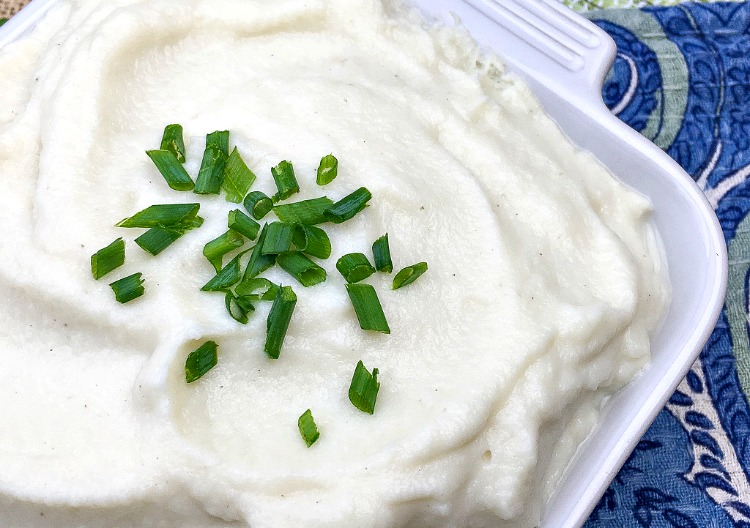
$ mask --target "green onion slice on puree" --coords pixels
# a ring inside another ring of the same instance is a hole
[[[137,298],[143,295],[145,291],[143,284],[142,273],[136,273],[110,283],[110,286],[114,292],[117,301],[124,304]]]
[[[192,383],[201,378],[214,367],[218,364],[218,353],[217,355],[218,346],[216,342],[212,341],[207,341],[198,348],[189,354],[186,360],[185,367],[185,378],[187,383]]]
[[[379,368],[374,368],[371,374],[364,365],[362,361],[359,361],[355,369],[348,393],[350,402],[358,409],[369,414],[373,414],[378,393],[380,386],[378,380]]]
[[[122,238],[118,238],[107,246],[101,249],[91,256],[91,269],[93,277],[97,280],[106,275],[123,264],[125,259],[125,243]]]
[[[312,446],[319,438],[320,434],[313,417],[310,409],[308,409],[298,418],[298,426],[300,433],[308,448]]]

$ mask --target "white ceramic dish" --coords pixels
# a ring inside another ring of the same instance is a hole
[[[615,43],[599,28],[551,0],[410,0],[428,16],[452,25],[456,15],[480,43],[502,56],[513,69],[526,77],[548,112],[575,143],[594,154],[620,179],[649,197],[654,205],[654,221],[662,236],[673,292],[671,307],[653,343],[653,362],[635,381],[608,402],[599,425],[579,451],[545,510],[542,528],[573,528],[581,526],[620,467],[695,360],[713,328],[723,304],[727,278],[727,254],[722,232],[712,209],[690,177],[662,151],[614,117],[603,104],[600,93],[604,77],[615,57]],[[35,0],[0,29],[0,46],[7,44],[31,27],[55,0]]]

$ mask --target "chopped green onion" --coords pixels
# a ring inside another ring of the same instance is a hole
[[[273,207],[273,203],[270,197],[259,191],[253,191],[246,196],[243,203],[246,210],[257,220],[262,219]]]
[[[123,264],[125,259],[125,243],[122,238],[118,238],[106,247],[101,249],[91,256],[91,270],[94,279],[98,279],[106,275]]]
[[[264,349],[269,358],[278,359],[289,324],[298,298],[290,286],[283,286],[279,291],[274,301],[268,316],[267,323],[267,334]]]
[[[289,251],[293,243],[294,225],[281,222],[274,222],[266,225],[266,235],[261,249],[262,255],[277,254]]]
[[[145,291],[143,284],[142,273],[136,273],[111,283],[110,286],[113,290],[117,301],[121,303],[126,303],[143,295]]]
[[[252,300],[273,301],[281,287],[265,278],[253,277],[255,278],[244,279],[235,288],[235,295],[243,297]],[[255,293],[259,291],[261,293]]]
[[[157,255],[181,237],[186,232],[184,229],[166,228],[158,226],[150,229],[135,239],[135,243],[145,251],[155,256]]]
[[[271,169],[272,175],[278,190],[277,194],[273,196],[274,202],[286,199],[292,195],[299,192],[299,186],[294,171],[292,163],[288,161],[283,161]]]
[[[316,183],[321,186],[325,185],[333,181],[337,177],[338,161],[331,153],[322,158],[317,171]]]
[[[277,255],[264,255],[262,252],[262,248],[265,242],[268,224],[263,226],[256,245],[253,249],[249,262],[243,276],[243,281],[252,278],[256,276],[265,270],[273,266]]]
[[[393,267],[390,252],[387,232],[385,235],[377,239],[373,244],[372,248],[376,270],[382,272],[390,273],[393,271]]]
[[[203,251],[204,255],[214,267],[217,272],[223,267],[223,256],[240,247],[244,244],[244,238],[240,233],[231,229],[225,233],[216,238],[205,245]]]
[[[0,18],[0,26],[4,25],[9,19],[7,18]]]
[[[240,281],[241,277],[241,273],[240,258],[247,252],[243,252],[236,256],[225,266],[207,283],[201,288],[201,291],[224,291]]]
[[[364,254],[360,253],[353,253],[342,256],[337,262],[335,266],[344,277],[348,283],[356,283],[361,281],[372,275],[376,271]]]
[[[398,289],[411,283],[417,280],[423,273],[427,271],[428,267],[427,262],[421,262],[405,268],[398,272],[394,278],[392,289]]]
[[[299,252],[285,252],[279,254],[276,259],[276,263],[305,287],[309,287],[320,283],[326,281],[326,271],[321,267],[316,264],[303,254]]]
[[[374,287],[368,284],[351,284],[347,283],[346,288],[358,319],[361,328],[365,330],[371,330],[381,332],[386,334],[390,334],[390,330],[381,305]]]
[[[229,157],[229,131],[216,131],[206,135],[206,148],[212,147],[217,148],[223,152],[225,156]]]
[[[196,381],[202,377],[210,370],[218,364],[218,356],[217,352],[218,346],[214,341],[207,341],[194,351],[189,354],[186,360],[185,367],[185,378],[187,383],[191,383]]]
[[[366,413],[373,415],[378,392],[380,387],[378,380],[379,368],[374,368],[371,375],[361,360],[359,361],[355,369],[348,393],[351,403],[358,409]]]
[[[145,152],[151,159],[168,184],[170,188],[180,191],[190,191],[195,187],[194,183],[183,166],[173,152],[169,150],[150,150]]]
[[[228,217],[228,225],[229,229],[240,233],[249,239],[254,240],[257,236],[260,229],[260,225],[241,211],[238,208],[229,212]]]
[[[300,251],[318,258],[325,259],[329,258],[331,253],[331,244],[328,236],[325,231],[315,226],[308,225],[296,224],[294,232],[293,241],[296,248]]]
[[[196,203],[190,203],[188,204],[167,204],[153,205],[116,224],[117,227],[133,228],[170,227],[175,226],[188,227],[186,226],[196,227],[196,222],[202,222],[202,219],[198,220],[197,214],[200,208],[200,204]]]
[[[178,124],[170,124],[165,127],[161,141],[160,150],[167,150],[173,153],[179,162],[182,163],[186,162],[185,148],[183,136],[183,127]]]
[[[236,147],[235,147],[227,160],[224,171],[224,178],[222,183],[222,187],[226,194],[226,200],[230,202],[237,203],[241,202],[256,179],[255,175],[247,166],[241,157]]]
[[[241,296],[235,296],[231,291],[227,291],[225,295],[225,304],[227,311],[233,319],[242,324],[247,324],[248,320],[248,313],[254,311],[254,307],[251,302],[251,300]]]
[[[331,207],[333,203],[330,199],[324,196],[323,197],[274,206],[273,211],[281,221],[289,223],[295,223],[309,225],[319,224],[326,222],[325,211]]]
[[[320,435],[310,409],[308,409],[298,418],[298,426],[300,433],[308,448],[312,446],[318,439]]]
[[[367,203],[372,197],[371,193],[366,188],[362,187],[332,205],[325,213],[326,219],[334,223],[341,223],[352,218],[366,207]]]
[[[199,172],[193,192],[199,194],[219,194],[222,187],[224,176],[224,171],[227,161],[227,156],[220,148],[213,146],[208,146],[204,152],[204,154]]]

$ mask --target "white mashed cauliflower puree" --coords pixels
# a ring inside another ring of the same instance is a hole
[[[0,403],[0,523],[2,527],[185,527],[320,528],[534,527],[565,465],[595,422],[602,400],[628,382],[649,360],[649,341],[666,303],[668,288],[646,200],[611,177],[592,157],[573,148],[523,85],[492,58],[483,58],[468,36],[455,30],[427,30],[403,9],[374,0],[59,0],[34,29],[0,51],[0,173],[4,182],[0,224]],[[235,206],[222,197],[172,191],[143,151],[158,147],[165,124],[184,125],[190,175],[196,176],[208,132],[225,129],[258,178],[252,189],[275,192],[269,169],[285,158],[293,161],[302,190],[289,202],[326,195],[336,200],[363,185],[374,194],[370,207],[345,224],[324,224],[333,244],[326,283],[305,289],[278,268],[263,275],[292,286],[299,298],[280,359],[271,361],[263,351],[269,303],[260,304],[246,327],[227,316],[222,295],[198,291],[215,273],[202,254],[203,245],[226,230],[226,213]],[[391,291],[392,275],[377,273],[367,280],[378,291],[392,334],[361,331],[335,263],[346,252],[370,253],[371,242],[388,232],[395,270],[425,260],[430,270],[407,288]],[[132,242],[143,231],[115,228],[114,223],[152,204],[200,202],[205,223],[153,258]],[[358,411],[346,395],[357,361],[379,369],[381,385],[374,416]],[[210,338],[219,344],[219,365],[195,384],[184,383],[185,356]],[[90,277],[90,255],[120,236],[126,239],[126,264],[97,282]],[[146,295],[126,305],[116,303],[108,282],[142,271]],[[314,183],[318,161],[331,151],[339,158],[339,178],[323,189]],[[308,450],[297,429],[297,418],[310,407],[322,435]]]

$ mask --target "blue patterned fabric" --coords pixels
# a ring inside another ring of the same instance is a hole
[[[750,528],[750,414],[746,397],[750,390],[750,350],[748,312],[750,293],[750,90],[750,2],[706,4],[685,3],[675,7],[634,10],[609,10],[590,13],[589,17],[612,36],[618,45],[618,57],[603,89],[604,101],[620,118],[658,144],[693,177],[717,211],[729,248],[730,270],[728,297],[720,319],[703,353],[611,485],[586,524],[586,528],[621,527],[743,527]]]

